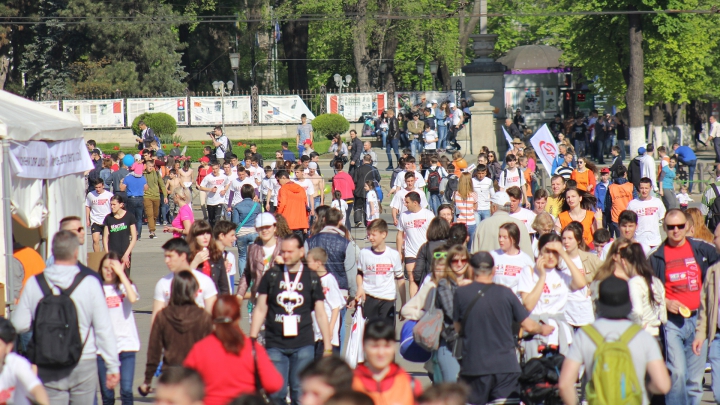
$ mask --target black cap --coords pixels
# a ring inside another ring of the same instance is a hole
[[[92,154],[102,155],[101,154],[101,153],[99,149],[96,148],[92,150],[91,153]]]
[[[615,276],[611,276],[600,283],[599,288],[599,297],[596,306],[597,311],[599,316],[603,318],[614,319],[626,319],[631,312],[632,308],[632,304],[630,300],[629,287],[627,282]]]
[[[6,318],[0,317],[0,339],[5,343],[13,343],[16,338],[16,331],[14,327],[10,321]]]
[[[482,269],[489,270],[494,267],[494,260],[492,256],[489,252],[481,251],[471,256],[469,263],[471,267],[478,269]]]

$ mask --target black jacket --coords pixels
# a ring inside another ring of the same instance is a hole
[[[219,294],[231,294],[227,272],[225,266],[225,255],[223,255],[223,258],[211,264],[211,272],[210,277],[214,283]],[[202,267],[195,270],[202,271]]]
[[[708,268],[720,260],[720,255],[717,251],[714,245],[699,239],[691,238],[686,239],[691,245],[696,262],[700,265],[702,276],[702,283],[704,283]],[[664,283],[666,279],[665,274],[666,267],[664,247],[666,242],[664,242],[651,253],[649,258],[650,264],[655,273],[655,276],[659,278]]]
[[[369,180],[374,180],[378,182],[381,180],[379,172],[374,166],[365,164],[356,168],[353,174],[353,180],[355,184],[354,196],[357,198],[366,198],[366,193],[364,189],[364,183]]]
[[[628,174],[628,180],[633,183],[635,190],[639,192],[639,187],[641,176],[641,162],[642,156],[637,156],[629,163]]]
[[[400,132],[399,123],[396,117],[393,116],[392,118],[388,118],[388,139],[397,139],[399,136]]]
[[[619,168],[623,165],[622,158],[621,160],[620,155],[618,155],[613,162],[609,169],[610,170],[611,178],[612,179],[614,180],[618,178],[618,172]]]
[[[351,142],[350,159],[351,162],[355,162],[354,166],[359,166],[362,164],[361,159],[361,154],[363,150],[363,143],[357,135]]]

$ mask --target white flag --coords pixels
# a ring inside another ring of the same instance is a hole
[[[530,140],[531,143],[537,155],[540,159],[551,178],[554,173],[551,173],[552,167],[552,163],[558,155],[559,153],[555,140],[548,128],[545,123],[535,134]]]
[[[512,150],[513,148],[512,139],[506,130],[504,126],[501,126],[503,132],[506,140],[507,141],[509,146],[509,150]]]

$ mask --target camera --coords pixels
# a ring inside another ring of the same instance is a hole
[[[207,135],[215,137],[214,136],[214,132],[206,132]]]

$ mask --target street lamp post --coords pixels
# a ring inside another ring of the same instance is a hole
[[[435,90],[436,80],[438,69],[439,64],[438,61],[431,61],[429,64],[430,70],[433,80],[432,90]]]
[[[238,53],[230,53],[229,56],[231,68],[233,70],[234,78],[234,83],[238,83],[237,76],[237,72],[239,68],[240,60],[240,54]]]
[[[423,90],[423,82],[425,67],[425,62],[421,60],[420,60],[416,62],[416,66],[417,72],[420,78],[420,90]]]
[[[212,84],[216,94],[221,96],[221,111],[222,129],[225,134],[225,126],[224,105],[224,96],[229,95],[233,88],[234,84],[231,80],[226,83],[220,81],[216,81],[212,83]]]
[[[336,73],[333,77],[336,85],[339,89],[338,106],[338,111],[340,114],[340,107],[342,104],[342,92],[343,88],[348,88],[352,78],[349,74],[345,76],[344,81],[340,74]]]

